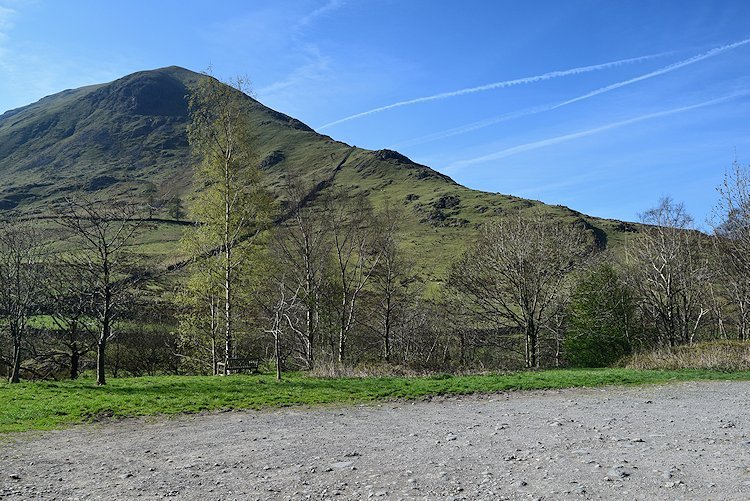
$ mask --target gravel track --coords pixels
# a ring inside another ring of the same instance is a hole
[[[254,412],[230,412],[163,418],[118,420],[51,432],[16,434],[0,443],[0,498],[14,500],[41,499],[149,499],[169,497],[200,500],[259,499],[553,499],[750,499],[750,382],[697,382],[657,386],[540,391],[340,407],[300,408]]]

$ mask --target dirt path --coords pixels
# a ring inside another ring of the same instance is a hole
[[[750,382],[703,382],[639,388],[548,391],[340,408],[297,409],[260,412],[239,412],[149,420],[133,419],[48,433],[20,435],[0,444],[0,499],[150,499],[166,497],[201,500],[252,499],[568,499],[750,499]]]

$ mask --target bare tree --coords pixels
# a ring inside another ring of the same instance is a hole
[[[39,308],[39,299],[43,294],[46,284],[47,271],[44,259],[46,251],[35,228],[19,221],[0,224],[0,288],[0,316],[4,321],[11,343],[11,373],[9,379],[10,383],[19,383],[23,345],[28,332],[30,318]]]
[[[708,238],[693,228],[693,220],[681,203],[676,203],[669,198],[663,198],[657,206],[640,215],[642,222],[648,225],[631,242],[627,250],[627,262],[629,279],[634,289],[638,291],[640,308],[644,317],[656,332],[658,343],[673,346],[685,343],[692,343],[698,330],[710,312],[707,284],[711,281],[708,253]]]
[[[93,297],[87,289],[87,278],[80,274],[80,270],[60,263],[50,272],[46,298],[47,307],[54,326],[54,341],[56,346],[62,345],[65,349],[54,348],[52,355],[56,357],[62,356],[68,359],[70,379],[77,379],[80,372],[81,359],[97,346],[97,334],[91,318],[93,310]]]
[[[714,230],[714,240],[717,251],[717,267],[722,291],[733,307],[738,340],[750,340],[750,169],[735,162],[731,171],[726,174],[723,184],[717,190],[721,198],[715,211]]]
[[[372,272],[373,310],[371,318],[382,341],[382,357],[387,362],[391,362],[394,332],[398,329],[399,323],[405,321],[410,307],[416,302],[422,291],[419,287],[413,264],[404,254],[399,245],[398,238],[398,225],[402,215],[393,205],[388,202],[376,218],[378,240],[374,243],[380,253],[380,257]]]
[[[273,348],[276,371],[276,379],[281,380],[286,349],[284,345],[285,333],[292,332],[297,335],[302,332],[298,321],[299,317],[295,311],[299,303],[299,288],[290,288],[289,283],[282,271],[277,269],[268,279],[267,286],[257,291],[257,301],[260,305],[265,319],[264,331],[272,336],[274,344]]]
[[[319,209],[309,205],[307,199],[309,191],[303,185],[301,181],[288,174],[285,195],[287,199],[289,212],[286,224],[276,232],[273,244],[279,261],[287,271],[288,288],[297,291],[296,296],[303,310],[304,320],[296,331],[301,341],[301,356],[308,369],[314,368],[316,345],[318,341],[320,326],[321,291],[326,264],[331,248],[329,228],[324,219],[324,213]]]
[[[372,220],[372,210],[364,197],[360,196],[351,197],[342,193],[337,193],[327,201],[326,214],[330,229],[333,247],[336,287],[339,292],[338,317],[338,335],[337,358],[339,364],[343,363],[347,355],[348,337],[355,323],[358,301],[382,255],[382,251],[374,245],[377,241],[377,229]]]
[[[513,329],[522,333],[524,339],[523,350],[526,367],[540,367],[539,348],[540,334],[555,321],[564,281],[568,274],[583,264],[594,248],[585,231],[576,225],[551,220],[538,213],[528,217],[519,215],[490,222],[482,228],[478,242],[453,265],[448,282],[463,298],[472,314],[500,333]]]
[[[97,348],[97,385],[106,385],[105,373],[107,344],[115,335],[113,326],[130,305],[129,299],[144,276],[138,269],[139,259],[131,250],[136,237],[145,226],[141,206],[126,202],[93,201],[81,197],[67,199],[66,205],[58,211],[57,223],[69,232],[73,249],[63,258],[64,264],[74,270],[81,277],[82,293],[89,294],[92,314],[98,325]]]

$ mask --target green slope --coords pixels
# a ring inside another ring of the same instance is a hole
[[[28,106],[0,114],[0,214],[16,212],[43,217],[63,197],[82,188],[92,199],[128,196],[157,201],[180,195],[189,203],[192,195],[192,171],[195,161],[190,155],[185,130],[188,120],[186,94],[201,75],[177,66],[132,74],[110,83],[63,91]],[[366,194],[377,207],[387,200],[404,206],[403,241],[429,279],[439,281],[451,260],[472,240],[479,225],[491,217],[534,208],[550,213],[550,217],[583,222],[602,246],[619,244],[633,225],[585,216],[566,207],[545,205],[540,202],[468,189],[430,168],[415,163],[399,153],[387,150],[371,151],[352,147],[317,133],[304,124],[246,96],[247,109],[254,132],[255,147],[269,187],[278,191],[285,171],[294,172],[313,186],[325,181],[327,186],[344,188],[349,192]],[[182,227],[159,224],[145,251],[164,263],[175,261],[175,245]],[[165,209],[158,216],[166,217]]]

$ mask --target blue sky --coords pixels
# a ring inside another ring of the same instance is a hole
[[[667,194],[684,203],[702,226],[716,201],[715,188],[733,161],[750,162],[750,1],[484,1],[392,0],[198,1],[0,0],[0,112],[22,106],[59,90],[112,80],[135,71],[175,64],[199,71],[211,65],[218,77],[249,76],[258,100],[340,140],[370,149],[393,148],[450,176],[469,187],[563,204],[592,215],[632,220]]]

